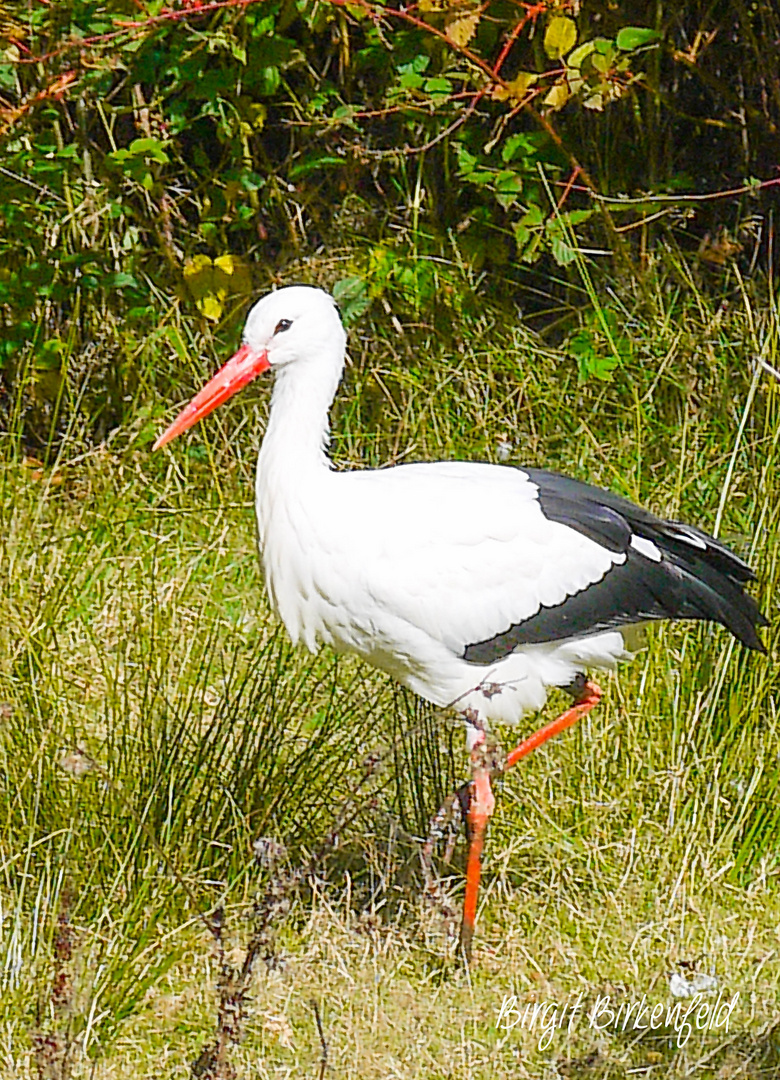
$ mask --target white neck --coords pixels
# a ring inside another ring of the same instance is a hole
[[[317,595],[313,574],[317,560],[318,528],[333,515],[332,489],[340,483],[326,453],[329,436],[328,414],[343,370],[346,336],[331,297],[317,290],[300,287],[273,293],[259,302],[248,316],[244,339],[258,354],[265,348],[275,377],[269,420],[258,459],[256,497],[259,541],[271,605],[282,618],[294,642],[302,638],[312,650],[321,629],[322,607],[310,601]]]
[[[329,365],[321,354],[315,362],[300,358],[276,370],[269,420],[258,460],[256,484],[256,501],[259,541],[271,604],[281,617],[294,642],[302,637],[313,650],[317,631],[311,620],[313,615],[305,601],[312,593],[310,557],[304,546],[312,528],[310,518],[312,498],[316,501],[329,477],[336,477],[326,452],[329,435],[328,413],[341,375],[343,358],[341,352]]]
[[[328,357],[327,350],[321,350],[319,355],[311,359],[300,359],[276,369],[268,426],[263,440],[258,462],[258,489],[270,484],[291,491],[295,491],[295,481],[312,472],[319,473],[332,467],[327,452],[330,431],[328,415],[343,369],[341,350]],[[290,477],[288,484],[281,480],[282,475]]]

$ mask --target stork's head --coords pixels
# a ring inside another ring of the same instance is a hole
[[[329,294],[320,289],[307,286],[294,286],[281,289],[265,296],[251,309],[246,321],[241,348],[191,401],[166,431],[156,441],[154,449],[161,447],[202,419],[258,375],[270,369],[280,369],[297,362],[341,364],[346,343],[346,336],[334,301]]]

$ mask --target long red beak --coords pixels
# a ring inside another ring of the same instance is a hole
[[[162,435],[155,442],[152,450],[157,450],[188,429],[215,409],[248,383],[270,367],[267,351],[255,352],[247,345],[243,345],[209,382],[191,401]]]

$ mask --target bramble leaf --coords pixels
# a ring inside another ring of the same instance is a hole
[[[618,33],[615,40],[619,50],[628,51],[658,42],[663,36],[660,32],[649,28],[636,27],[623,27]]]
[[[525,72],[520,72],[516,77],[502,86],[496,86],[493,90],[491,96],[496,100],[522,100],[527,94],[530,87],[538,80],[539,76],[537,73]]]
[[[461,16],[447,23],[446,28],[447,37],[456,45],[461,46],[467,46],[474,36],[478,27],[480,19],[480,12],[470,14]]]
[[[575,46],[577,39],[577,26],[573,19],[566,16],[553,16],[547,26],[544,37],[544,49],[548,57],[553,60],[557,60],[566,55]]]
[[[562,79],[553,85],[543,99],[544,104],[555,110],[560,109],[569,99],[571,95],[570,87],[565,79]]]

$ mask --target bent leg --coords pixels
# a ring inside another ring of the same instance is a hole
[[[596,683],[584,678],[574,683],[569,689],[575,694],[575,704],[558,717],[527,738],[507,755],[504,771],[510,769],[519,761],[548,740],[574,724],[598,704],[604,693]]]
[[[581,675],[568,689],[575,698],[575,702],[568,710],[527,738],[502,760],[496,750],[488,748],[484,730],[470,728],[469,746],[471,751],[472,779],[468,789],[469,799],[467,815],[469,846],[464,903],[460,937],[460,945],[467,963],[470,963],[481,873],[481,860],[487,824],[495,808],[495,800],[491,785],[491,778],[506,772],[519,761],[548,740],[574,724],[599,703],[603,693],[597,684]]]

